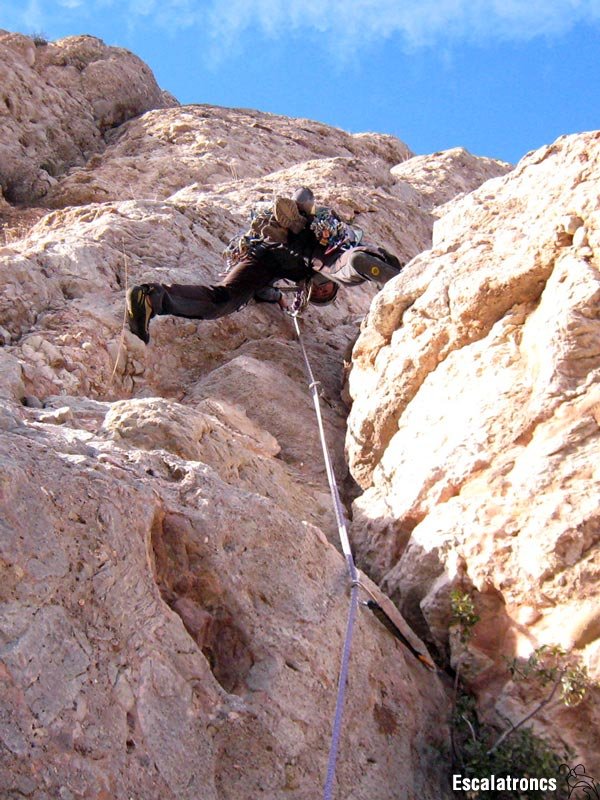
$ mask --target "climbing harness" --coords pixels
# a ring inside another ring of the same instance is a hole
[[[431,670],[436,670],[435,666],[428,657],[416,650],[391,617],[400,615],[391,610],[394,606],[387,598],[380,603],[375,600],[372,592],[360,581],[358,571],[355,565],[350,544],[345,513],[339,493],[332,462],[326,440],[318,389],[320,382],[315,379],[301,333],[299,322],[300,313],[306,306],[310,297],[310,287],[305,294],[301,294],[301,300],[288,313],[292,318],[296,334],[304,360],[309,383],[309,389],[314,403],[326,471],[338,529],[338,533],[350,580],[350,601],[339,675],[336,703],[324,790],[322,800],[332,800],[336,766],[340,739],[353,632],[359,601],[359,588],[363,589],[371,596],[370,600],[362,601],[396,638],[400,640],[418,660]],[[382,606],[389,604],[387,610]]]

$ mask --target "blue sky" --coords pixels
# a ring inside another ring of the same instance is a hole
[[[29,0],[0,1],[0,28],[44,35],[51,40],[77,33],[88,33],[137,53],[153,70],[160,85],[182,101],[251,108],[287,115],[313,118],[355,132],[370,130],[395,134],[420,154],[462,145],[474,153],[515,162],[526,153],[566,133],[600,128],[600,0],[302,0]]]

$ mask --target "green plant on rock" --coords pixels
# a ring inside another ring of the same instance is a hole
[[[573,754],[569,752],[558,754],[540,737],[527,728],[518,730],[492,750],[491,745],[498,737],[498,731],[491,726],[480,723],[476,710],[474,696],[462,692],[457,703],[453,725],[456,732],[456,740],[459,745],[460,761],[455,765],[460,771],[462,776],[470,778],[488,778],[492,775],[519,778],[555,779],[558,787],[552,790],[530,789],[524,791],[517,789],[465,793],[465,797],[471,800],[478,798],[493,798],[497,800],[567,800],[568,792],[559,776],[561,764],[572,761]]]
[[[33,41],[36,47],[46,47],[49,43],[48,37],[44,33],[40,31],[41,32],[34,32],[28,35]]]
[[[541,688],[549,688],[548,692],[527,715],[504,731],[492,747],[490,752],[497,748],[507,737],[511,735],[553,701],[560,690],[558,701],[569,707],[573,707],[581,703],[592,684],[589,678],[586,667],[577,663],[574,658],[558,645],[542,645],[532,652],[528,659],[513,659],[508,662],[508,669],[514,681],[527,681]]]
[[[527,660],[512,659],[508,664],[509,671],[514,680],[522,680],[533,679],[541,686],[551,685],[553,694],[560,688],[560,699],[567,706],[572,707],[581,703],[591,685],[590,679],[586,667],[577,663],[574,658],[561,647],[557,645],[542,645],[532,652]]]
[[[473,599],[469,593],[457,588],[452,591],[450,597],[452,614],[450,624],[458,630],[460,642],[465,646],[459,656],[455,666],[455,672],[453,692],[453,723],[451,727],[451,742],[454,761],[462,761],[459,750],[460,746],[457,740],[458,727],[457,722],[461,720],[470,726],[471,724],[465,715],[459,713],[459,703],[461,683],[461,672],[463,661],[468,651],[466,646],[470,639],[473,628],[480,619],[476,613]]]
[[[511,723],[503,730],[479,721],[474,697],[466,691],[460,680],[460,668],[467,653],[473,630],[479,619],[472,596],[460,589],[451,593],[452,624],[456,626],[464,649],[456,665],[452,727],[452,743],[455,767],[459,767],[464,777],[479,778],[504,775],[558,779],[561,764],[572,763],[574,753],[557,754],[546,741],[524,726],[544,708],[554,701],[572,707],[582,702],[592,685],[585,667],[579,664],[573,656],[557,645],[541,645],[526,659],[507,659],[507,668],[513,680],[519,682],[523,681],[545,692],[534,708],[515,723]],[[554,791],[529,790],[525,793],[500,791],[470,794],[470,798],[493,797],[503,800],[534,800],[561,800],[569,796],[562,779]]]
[[[461,641],[464,645],[469,641],[474,627],[480,618],[476,613],[473,599],[471,595],[459,589],[454,589],[450,594],[452,616],[451,617],[451,624],[457,627]]]

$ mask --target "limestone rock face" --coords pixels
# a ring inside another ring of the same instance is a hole
[[[354,350],[350,389],[353,399],[347,444],[352,472],[366,491],[355,501],[354,540],[362,561],[390,593],[419,633],[455,660],[459,655],[448,636],[452,587],[475,587],[482,617],[473,643],[480,659],[473,677],[483,707],[518,719],[522,708],[502,667],[502,656],[526,655],[539,644],[558,644],[574,652],[596,680],[600,678],[598,613],[599,527],[600,271],[598,188],[600,180],[600,133],[569,136],[525,157],[511,174],[490,180],[477,190],[448,204],[434,228],[432,249],[418,256],[404,274],[386,286],[374,301]],[[597,762],[598,712],[592,696],[578,709],[549,712],[539,720],[547,733],[571,744],[592,771]]]
[[[341,555],[301,352],[290,321],[277,306],[251,304],[240,312],[211,323],[163,316],[152,320],[148,347],[123,328],[125,288],[143,281],[214,284],[223,265],[220,252],[257,202],[307,185],[374,241],[413,262],[396,286],[409,286],[416,299],[427,276],[436,206],[507,168],[467,156],[451,157],[432,197],[423,156],[411,174],[409,149],[393,136],[351,135],[318,123],[241,110],[196,106],[178,107],[157,88],[148,69],[132,55],[83,36],[37,47],[29,37],[5,34],[0,43],[8,111],[0,140],[5,201],[0,207],[0,738],[0,783],[10,796],[106,800],[264,797],[271,800],[315,798],[322,791],[348,603],[346,565]],[[353,650],[335,792],[358,800],[449,797],[449,701],[440,676],[428,672],[366,609],[360,609]],[[335,305],[308,308],[300,323],[322,397],[325,430],[344,497],[357,497],[344,457],[347,408],[342,398],[353,342],[375,296],[369,320],[383,320],[394,289],[368,285],[342,291]],[[371,518],[389,519],[381,495],[372,501]],[[593,618],[578,640],[594,631]],[[381,589],[363,578],[377,597]]]
[[[174,101],[159,89],[149,68],[134,55],[125,50],[106,46],[101,40],[91,36],[73,36],[50,43],[35,42],[31,37],[1,31],[0,39],[0,189],[10,202],[34,201],[48,194],[59,176],[72,166],[85,164],[93,154],[102,152],[105,146],[104,134],[110,129],[150,109],[172,105]]]
[[[442,216],[444,204],[472,191],[488,180],[511,171],[512,165],[498,160],[474,156],[463,148],[458,147],[425,156],[416,156],[392,168],[391,173],[398,182],[406,183],[410,188],[421,196],[421,205],[431,210],[440,207],[436,214]]]
[[[76,167],[48,198],[53,205],[62,205],[131,198],[164,198],[183,188],[197,183],[205,191],[208,187],[232,184],[238,189],[241,180],[257,178],[316,158],[357,159],[356,166],[360,169],[362,160],[369,158],[384,165],[387,183],[392,183],[388,168],[413,155],[407,146],[393,137],[380,134],[353,135],[310,120],[294,119],[254,111],[196,105],[148,114],[123,126],[114,134],[107,150],[82,169]]]
[[[260,792],[269,797],[313,797],[323,777],[347,601],[343,561],[316,526],[283,508],[279,500],[288,487],[279,479],[276,501],[260,493],[260,460],[272,459],[272,445],[261,432],[220,427],[216,418],[158,400],[100,403],[62,396],[48,401],[50,409],[60,403],[71,412],[51,418],[49,410],[20,413],[1,437],[3,519],[0,660],[3,709],[1,779],[5,790],[55,798],[66,792],[93,797],[128,798],[133,791],[155,798],[237,797]],[[400,797],[402,789],[389,779],[402,762],[422,796],[433,798],[444,792],[443,774],[434,775],[433,748],[444,745],[443,735],[422,726],[421,708],[432,717],[443,712],[445,698],[435,683],[424,681],[422,665],[402,651],[374,619],[360,620],[353,666],[353,689],[345,712],[350,723],[341,752],[340,784],[353,783],[359,796],[367,798],[374,783],[384,797]],[[219,464],[226,458],[226,440],[240,471],[248,465],[248,480],[226,483],[207,463],[210,449]],[[356,753],[362,767],[356,785]]]

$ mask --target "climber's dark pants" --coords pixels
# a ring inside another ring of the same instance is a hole
[[[254,298],[260,301],[273,302],[281,295],[270,288],[270,284],[277,279],[288,277],[293,280],[300,280],[308,275],[308,271],[303,265],[301,269],[282,270],[279,262],[270,252],[259,258],[240,263],[230,270],[221,283],[214,285],[147,284],[151,290],[149,296],[153,311],[158,315],[167,314],[197,319],[215,319],[229,314],[237,310]]]
[[[197,319],[215,319],[234,312],[253,299],[264,302],[276,302],[281,294],[270,285],[279,278],[297,281],[309,278],[314,272],[299,262],[283,261],[280,251],[267,251],[258,257],[236,265],[219,284],[207,286],[151,283],[149,296],[153,311],[158,315],[172,315]],[[377,247],[361,246],[314,261],[314,265],[320,274],[340,284],[354,285],[369,280],[383,282],[399,272],[399,268],[392,267],[377,257]]]

